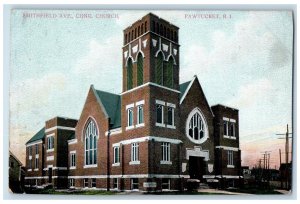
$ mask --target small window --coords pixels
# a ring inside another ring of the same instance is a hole
[[[228,134],[228,121],[224,121],[223,126],[224,135],[227,136]]]
[[[128,114],[128,124],[127,125],[128,127],[133,126],[133,110],[134,109],[130,108],[127,110]]]
[[[88,178],[85,178],[84,181],[84,187],[87,187],[85,188],[89,187],[89,182]]]
[[[139,189],[139,185],[138,178],[132,178],[131,181],[131,189],[134,190],[138,190]]]
[[[29,169],[32,169],[32,160],[30,158],[29,163]]]
[[[164,178],[162,180],[162,190],[170,190],[170,179]]]
[[[92,186],[92,188],[96,188],[96,178],[92,178],[91,184]]]
[[[114,189],[118,189],[118,178],[113,178],[113,187]]]
[[[71,162],[70,166],[73,167],[77,166],[76,165],[76,154],[75,153],[71,153]]]
[[[35,153],[38,154],[39,154],[38,145],[37,143],[35,146]]]
[[[144,123],[144,116],[143,105],[139,105],[137,108],[138,110],[138,115],[137,119],[138,117],[137,124],[140,124]]]
[[[167,120],[168,124],[168,125],[173,126],[174,126],[174,108],[170,107],[168,107],[168,122]]]
[[[54,147],[54,137],[53,136],[49,136],[48,138],[47,136],[47,150],[55,148]]]
[[[112,162],[117,163],[119,163],[120,162],[119,151],[120,148],[118,147],[114,147],[114,161]]]
[[[69,187],[74,187],[75,185],[75,179],[69,179]]]
[[[230,132],[229,136],[233,136],[234,138],[235,134],[235,124],[231,122],[230,125],[230,129],[229,134]]]
[[[29,156],[32,156],[32,147],[31,145],[28,149]]]
[[[233,165],[233,151],[232,150],[228,150],[228,165]]]
[[[10,167],[13,168],[14,168],[14,162],[10,162]]]
[[[35,169],[38,169],[39,167],[39,159],[37,158],[35,158]]]
[[[131,148],[131,161],[139,161],[139,144],[137,143],[132,143]]]
[[[162,161],[170,161],[170,143],[166,142],[163,142],[162,145]]]
[[[159,104],[157,104],[156,107],[156,123],[163,124],[163,106]]]

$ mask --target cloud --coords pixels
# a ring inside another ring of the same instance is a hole
[[[57,72],[53,72],[47,74],[40,78],[35,77],[21,81],[20,83],[15,83],[11,85],[10,92],[10,109],[11,113],[15,113],[17,114],[21,111],[38,109],[42,107],[51,105],[51,101],[49,100],[50,96],[54,94],[58,90],[64,89],[67,84],[66,76],[64,74]]]
[[[226,104],[230,104],[235,107],[239,107],[240,109],[244,108],[248,108],[255,105],[262,104],[262,102],[268,101],[270,99],[273,88],[272,83],[270,80],[263,78],[244,85],[240,87],[236,96],[228,101]]]
[[[236,22],[233,29],[226,30],[226,28],[213,30],[210,39],[212,43],[208,43],[209,47],[205,46],[205,42],[199,41],[195,41],[193,45],[189,45],[185,54],[181,55],[184,68],[183,78],[188,81],[189,73],[200,75],[208,73],[208,71],[216,70],[221,73],[225,78],[229,68],[237,72],[244,72],[254,74],[258,74],[250,72],[259,66],[261,66],[262,71],[272,67],[272,69],[284,66],[275,61],[277,59],[281,59],[286,56],[285,52],[286,49],[276,36],[273,31],[266,26],[268,23],[265,19],[270,19],[272,14],[261,12],[249,12],[248,16],[244,19]],[[274,59],[274,49],[277,57]],[[245,67],[252,67],[252,69],[248,69]]]

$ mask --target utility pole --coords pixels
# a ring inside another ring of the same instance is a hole
[[[282,175],[280,171],[280,178],[281,184],[281,188],[283,188],[283,184]],[[281,166],[281,149],[279,149],[279,155],[280,163],[279,170]]]
[[[288,171],[289,155],[289,138],[293,138],[288,135],[293,133],[289,133],[288,124],[287,125],[287,130],[285,134],[275,134],[278,135],[285,135],[285,138],[277,138],[280,139],[285,139],[285,163],[286,161],[285,168],[285,178],[286,176],[285,181],[286,187],[288,190]],[[292,159],[292,154],[291,157]]]

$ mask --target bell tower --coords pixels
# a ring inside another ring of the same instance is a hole
[[[149,82],[172,89],[179,90],[179,55],[178,32],[179,28],[165,20],[151,13],[149,13],[124,30],[123,53],[123,92],[124,92]]]

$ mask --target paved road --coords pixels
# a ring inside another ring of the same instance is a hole
[[[199,189],[198,192],[214,193],[219,194],[217,193],[232,195],[254,195],[252,194],[240,193],[236,192],[232,192],[223,190],[213,189]]]

